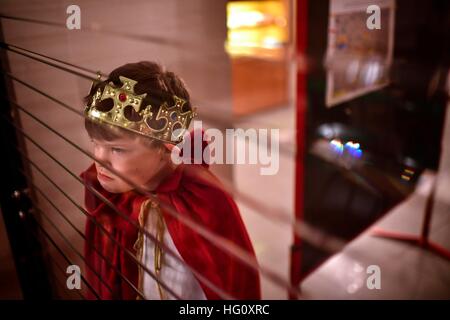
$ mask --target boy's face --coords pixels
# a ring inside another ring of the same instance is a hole
[[[151,180],[160,169],[162,165],[162,157],[156,148],[153,149],[143,143],[140,138],[125,137],[110,141],[92,139],[94,146],[94,154],[96,158],[107,164],[129,180],[138,186],[143,187]],[[100,163],[95,162],[98,180],[104,189],[112,193],[121,193],[136,189],[111,172]]]

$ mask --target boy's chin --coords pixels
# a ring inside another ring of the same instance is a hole
[[[99,181],[100,185],[107,191],[111,193],[123,193],[131,190],[132,189],[126,186],[118,186],[113,183],[110,183]]]

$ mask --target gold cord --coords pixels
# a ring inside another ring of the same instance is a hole
[[[164,253],[162,248],[159,244],[164,242],[165,225],[159,205],[151,200],[147,200],[142,204],[139,216],[139,225],[143,228],[145,228],[149,213],[152,213],[152,222],[155,221],[157,242],[154,243],[154,269],[156,278],[160,280],[162,265],[163,267],[163,255]],[[137,261],[141,261],[143,253],[144,239],[144,233],[140,230],[138,236],[133,248],[137,251]],[[138,277],[138,288],[140,292],[142,292],[143,286],[143,268],[139,266]],[[165,292],[158,281],[156,281],[161,301],[167,298]],[[136,299],[138,300],[143,299],[138,295]]]

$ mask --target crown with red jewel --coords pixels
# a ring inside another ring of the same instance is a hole
[[[104,87],[102,91],[99,87],[93,96],[92,102],[85,106],[85,116],[91,119],[123,128],[145,136],[159,140],[167,143],[176,144],[182,141],[184,132],[188,129],[191,121],[197,114],[194,110],[183,112],[183,106],[187,101],[174,95],[173,98],[174,103],[171,107],[167,102],[163,102],[160,106],[157,113],[152,112],[152,105],[141,106],[147,93],[138,95],[133,91],[137,81],[121,76],[120,75],[121,87],[117,87],[111,82]],[[110,98],[113,102],[113,107],[108,111],[102,111],[95,108],[99,102]],[[138,116],[131,119],[130,114],[132,113]],[[98,81],[94,81],[93,86],[94,87]]]

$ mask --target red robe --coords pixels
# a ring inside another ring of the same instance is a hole
[[[190,165],[180,164],[169,177],[160,184],[156,191],[159,199],[175,208],[181,214],[187,216],[216,234],[230,240],[254,256],[253,248],[236,204],[230,195],[224,191],[216,177],[203,165]],[[240,261],[217,247],[169,214],[162,210],[167,228],[178,251],[186,263],[228,294],[238,299],[260,299],[260,285],[258,273]],[[138,288],[138,265],[116,243],[104,234],[94,222],[88,219],[86,225],[85,257],[86,261],[85,272],[87,281],[102,299],[136,299],[137,294],[118,274],[117,269]],[[138,236],[138,230],[102,202],[86,188],[85,197],[85,206],[88,211],[111,235],[119,243],[128,249],[130,253],[136,254],[133,246]],[[81,174],[84,181],[100,192],[117,206],[120,211],[126,214],[137,223],[141,205],[147,198],[133,191],[119,194],[110,193],[103,189],[97,180],[95,166],[91,165],[88,170]],[[206,285],[198,279],[207,299],[221,299],[218,295]],[[93,245],[114,266],[113,268],[94,250]],[[90,298],[96,298],[92,291],[87,289]],[[107,285],[101,282],[95,272],[103,278]],[[153,266],[146,266],[152,271]]]

